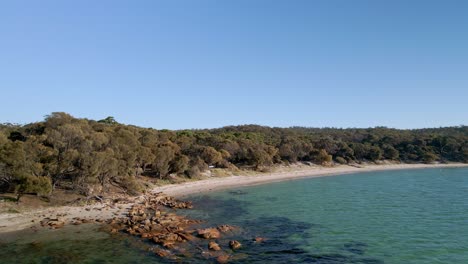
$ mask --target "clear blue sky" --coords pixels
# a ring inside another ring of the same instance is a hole
[[[114,0],[46,1],[27,1],[16,0],[0,2],[0,122],[25,123],[42,120],[45,115],[55,111],[65,111],[77,117],[99,119],[113,115],[118,121],[146,127],[177,129],[186,128],[207,128],[238,124],[259,124],[272,126],[355,127],[387,126],[401,128],[433,127],[468,124],[468,1],[379,0],[269,1],[253,0],[237,1],[118,1]]]

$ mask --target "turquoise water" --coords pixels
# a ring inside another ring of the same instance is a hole
[[[182,212],[194,218],[205,220],[203,226],[215,226],[221,224],[237,225],[243,230],[235,237],[245,246],[236,253],[244,256],[229,263],[427,263],[468,263],[468,168],[443,169],[404,170],[366,173],[298,180],[235,189],[190,197],[194,201],[195,209]],[[53,231],[34,231],[28,230],[0,236],[0,263],[162,263],[161,259],[148,251],[152,245],[124,235],[111,236],[98,230],[96,226],[80,225]],[[178,263],[202,263],[208,262],[201,257],[174,261]],[[265,243],[255,243],[251,240],[256,235],[266,238]]]
[[[190,213],[195,217],[204,219],[214,223],[228,222],[246,228],[248,233],[272,239],[277,245],[269,249],[269,243],[250,253],[252,263],[255,259],[273,261],[293,261],[317,263],[468,263],[468,168],[450,168],[448,169],[433,169],[375,172],[300,180],[256,186],[193,197],[197,210]]]

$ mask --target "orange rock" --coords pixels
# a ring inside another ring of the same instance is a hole
[[[218,227],[218,230],[224,233],[231,231],[235,229],[235,227],[228,225],[222,225]]]
[[[143,233],[142,235],[141,233],[141,238],[151,238],[152,237],[150,233]]]
[[[215,239],[220,238],[220,232],[215,228],[206,228],[208,229],[203,229],[197,230],[198,234],[198,236],[202,237],[206,239]]]
[[[228,255],[221,255],[217,257],[217,262],[221,264],[228,263],[228,260],[229,262],[230,256]]]
[[[185,240],[190,241],[194,240],[195,238],[195,237],[188,233],[184,232],[177,232],[177,234]]]
[[[210,243],[209,241],[208,247],[210,250],[219,251],[221,250],[220,246],[216,242],[212,241]]]
[[[154,253],[161,257],[167,257],[171,255],[171,252],[167,250],[161,249],[156,249],[155,248]]]
[[[255,243],[261,243],[265,241],[265,238],[261,237],[256,237],[253,239]]]
[[[242,245],[241,243],[235,240],[233,240],[229,242],[229,245],[231,249],[235,250],[239,249]]]

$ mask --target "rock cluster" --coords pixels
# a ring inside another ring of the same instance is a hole
[[[221,235],[217,228],[209,228],[205,229],[201,229],[197,230],[197,233],[199,237],[206,239],[216,239],[220,238]]]
[[[156,202],[158,205],[162,205],[170,208],[181,209],[189,209],[193,208],[192,203],[188,201],[179,201],[170,196],[165,195],[165,194],[161,192],[153,195],[152,202]]]
[[[213,227],[201,229],[192,229],[192,226],[201,222],[178,215],[173,211],[168,211],[163,208],[168,208],[181,209],[192,208],[191,202],[179,201],[162,193],[156,193],[146,196],[145,200],[135,204],[130,208],[126,217],[120,218],[115,218],[109,222],[110,233],[124,233],[139,237],[143,240],[157,245],[152,251],[160,257],[169,258],[175,258],[176,255],[183,255],[187,256],[197,252],[207,258],[215,260],[220,263],[227,263],[232,257],[232,250],[241,248],[241,244],[237,241],[231,241],[223,239],[223,235],[229,236],[237,229],[229,225],[221,225],[217,227]],[[227,251],[223,250],[219,243],[225,243]],[[208,251],[204,251],[207,247]]]
[[[164,258],[175,259],[179,256],[184,256],[189,258],[195,254],[199,254],[208,259],[215,260],[219,263],[225,263],[240,256],[236,251],[242,247],[241,243],[235,240],[228,240],[238,235],[237,228],[229,225],[222,225],[215,227],[197,229],[195,226],[200,226],[202,221],[192,220],[175,213],[175,209],[189,209],[193,207],[191,202],[184,201],[180,201],[163,193],[153,193],[134,199],[132,204],[125,215],[107,220],[99,219],[92,219],[76,217],[67,221],[59,215],[55,218],[44,218],[40,223],[42,226],[54,229],[62,227],[66,224],[78,225],[88,223],[106,223],[103,229],[114,235],[122,235],[126,234],[139,237],[147,245],[152,245],[149,249],[157,255]],[[115,200],[110,202],[109,206],[115,207],[119,203],[126,204],[129,200]],[[261,237],[253,240],[258,243],[264,241]],[[107,201],[102,204],[108,205]]]
[[[152,195],[148,195],[143,202],[133,205],[128,212],[127,217],[119,219],[115,218],[110,222],[111,232],[122,231],[131,235],[139,236],[143,239],[148,239],[168,249],[174,248],[175,244],[193,240],[193,236],[190,231],[185,230],[188,226],[200,222],[198,221],[190,220],[171,212],[163,211],[161,207],[178,208],[192,208],[191,203],[187,202],[179,201],[162,193],[157,193]],[[159,252],[158,255],[165,255],[166,253]]]
[[[55,229],[63,227],[65,225],[65,221],[63,219],[59,218],[50,218],[46,217],[48,218],[44,218],[40,223],[41,226],[45,227],[49,227],[53,229]]]

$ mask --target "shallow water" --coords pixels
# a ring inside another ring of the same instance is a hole
[[[189,197],[194,201],[195,209],[183,212],[193,218],[205,220],[204,226],[224,224],[238,225],[244,231],[236,237],[244,246],[237,254],[242,256],[231,263],[468,263],[468,182],[468,168],[448,168],[441,169],[407,170],[362,173],[358,174],[298,180],[242,188]],[[95,225],[80,225],[52,231],[42,230],[35,232],[28,230],[7,235],[0,235],[0,263],[161,263],[163,260],[146,251],[152,246],[122,235],[111,236],[98,230]],[[178,260],[183,263],[203,263],[203,258]],[[251,240],[255,235],[268,239],[263,243],[255,243]]]
[[[190,213],[195,217],[209,220],[214,223],[226,222],[244,227],[252,234],[272,239],[264,245],[254,247],[247,262],[262,261],[284,262],[293,261],[320,263],[468,263],[468,168],[449,168],[447,169],[433,169],[375,172],[282,182],[214,193],[209,195],[193,197],[197,210]]]
[[[100,226],[95,224],[84,224],[79,226],[67,226],[61,229],[53,230],[40,228],[36,231],[32,229],[0,235],[0,263],[62,263],[159,263],[159,258],[140,248],[139,241],[132,237],[116,235],[112,237],[107,233],[100,230]]]

